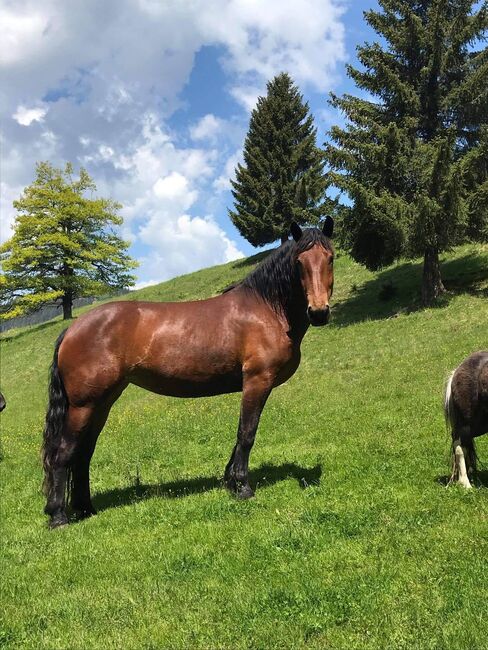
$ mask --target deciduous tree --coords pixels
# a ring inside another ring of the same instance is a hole
[[[138,265],[126,253],[128,246],[115,231],[114,227],[121,225],[122,219],[118,214],[121,205],[110,199],[93,197],[96,187],[86,170],[80,169],[79,177],[74,178],[72,165],[68,163],[63,171],[46,162],[37,164],[35,181],[25,189],[21,197],[13,203],[17,211],[13,236],[0,247],[0,257],[2,269],[0,289],[1,317],[6,319],[35,310],[45,303],[57,300],[62,302],[64,319],[72,318],[72,302],[76,297],[101,295],[133,285],[135,279],[129,272]]]

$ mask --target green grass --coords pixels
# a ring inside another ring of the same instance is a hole
[[[448,472],[448,441],[441,408],[444,378],[470,351],[488,347],[488,247],[466,246],[445,257],[442,270],[449,292],[436,308],[421,310],[417,303],[420,263],[404,263],[374,275],[338,254],[332,325],[310,330],[304,339],[302,363],[294,378],[274,391],[265,409],[251,459],[252,481],[259,486],[254,500],[239,503],[220,486],[220,478],[234,442],[240,395],[194,400],[165,399],[131,386],[116,404],[99,441],[92,465],[92,490],[99,515],[61,530],[48,532],[44,515],[38,452],[45,408],[47,373],[54,341],[64,324],[58,321],[8,333],[2,338],[1,385],[9,404],[0,417],[2,431],[1,494],[2,539],[0,647],[42,649],[285,648],[482,650],[488,648],[488,488],[483,486],[468,492],[442,484]],[[214,294],[249,271],[256,260],[251,259],[191,274],[128,296],[154,300],[198,298]],[[481,460],[488,463],[487,435],[477,444]],[[378,298],[392,282],[394,296],[388,301]],[[488,485],[488,471],[480,472],[481,483]]]

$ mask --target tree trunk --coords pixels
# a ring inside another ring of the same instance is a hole
[[[281,235],[281,245],[282,245],[288,241],[288,236],[286,233],[285,235]]]
[[[62,300],[63,312],[63,320],[72,319],[72,295],[69,293],[65,293],[63,296]]]
[[[427,247],[424,254],[424,259],[422,283],[421,298],[422,296],[422,304],[425,306],[431,305],[439,295],[445,292],[445,288],[442,282],[438,253],[437,249],[433,247]]]

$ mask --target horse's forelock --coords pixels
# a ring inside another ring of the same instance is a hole
[[[319,244],[326,250],[333,251],[333,248],[331,240],[323,234],[321,230],[317,228],[310,228],[304,230],[301,238],[296,242],[294,242],[295,246],[295,257],[313,247],[314,245]]]

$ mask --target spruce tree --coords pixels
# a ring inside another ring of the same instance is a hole
[[[95,184],[85,170],[81,169],[78,179],[73,179],[73,167],[68,163],[64,170],[54,168],[49,162],[42,162],[37,165],[35,181],[25,189],[20,199],[13,202],[17,212],[13,236],[0,247],[1,272],[0,279],[0,318],[7,319],[30,312],[51,301],[61,300],[64,319],[71,318],[73,300],[78,297],[100,295],[133,285],[135,280],[129,271],[138,265],[125,253],[128,246],[114,231],[113,226],[122,224],[122,219],[117,213],[121,206],[110,199],[86,197],[84,193],[96,191]]]
[[[328,182],[348,195],[353,205],[338,205],[343,242],[356,260],[373,269],[389,264],[401,256],[423,256],[422,302],[429,305],[444,289],[439,266],[439,253],[469,238],[487,239],[488,202],[488,50],[479,46],[486,37],[488,14],[486,1],[476,8],[477,3],[466,0],[378,0],[382,10],[365,12],[365,19],[384,40],[385,45],[366,43],[357,50],[362,69],[348,66],[348,74],[363,92],[362,96],[331,96],[330,103],[345,114],[346,126],[332,128],[325,150],[329,165]]]
[[[316,130],[307,104],[288,74],[281,73],[268,83],[266,96],[258,99],[257,106],[252,112],[248,131],[244,145],[244,165],[238,164],[236,171],[236,180],[232,182],[235,208],[229,211],[230,218],[241,234],[252,244],[257,246],[272,242],[280,238],[282,242],[287,240],[291,222],[295,221],[300,224],[317,223],[323,212],[324,177],[323,172],[323,154],[316,145]]]

